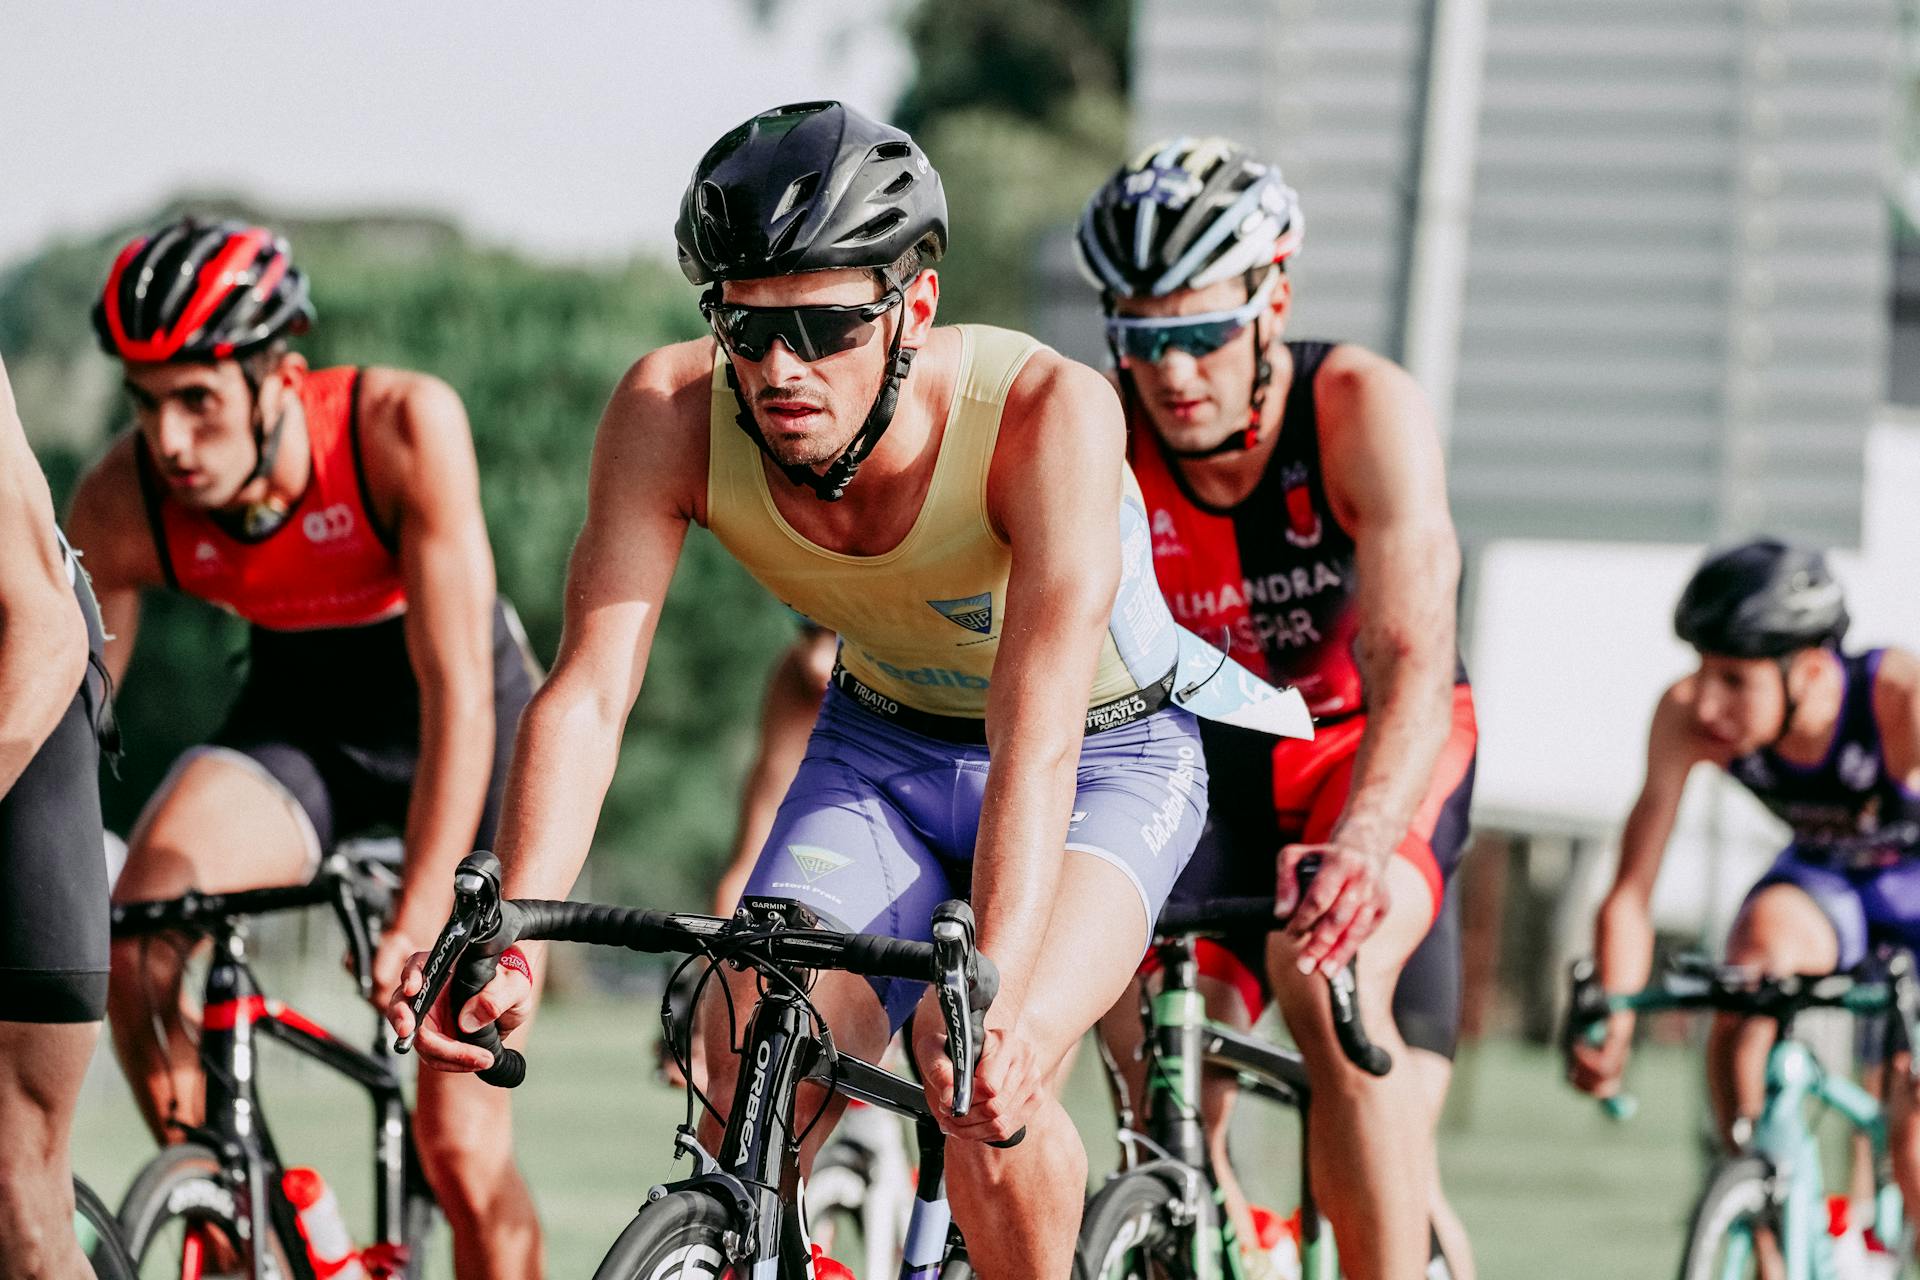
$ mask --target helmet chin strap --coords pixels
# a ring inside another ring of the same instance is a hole
[[[1780,674],[1783,698],[1785,707],[1779,731],[1767,745],[1766,750],[1775,750],[1790,732],[1797,713],[1799,700],[1793,692],[1789,678],[1789,671],[1793,655],[1777,655],[1774,662]]]
[[[860,465],[871,453],[894,418],[902,385],[909,373],[917,349],[902,346],[905,325],[904,316],[889,347],[887,368],[880,389],[862,425],[842,452],[821,470],[802,464],[788,463],[773,453],[742,390],[731,357],[725,360],[726,378],[739,406],[735,422],[794,485],[810,490],[820,501],[838,501],[854,479]]]
[[[269,478],[282,444],[290,409],[283,405],[270,427],[264,422],[259,383],[243,362],[242,374],[251,392],[250,426],[256,443],[256,464],[235,491],[243,491],[257,481]],[[286,520],[291,507],[275,497],[269,484],[267,495],[260,501],[246,504],[238,514],[241,532],[248,538],[262,538],[277,530]]]

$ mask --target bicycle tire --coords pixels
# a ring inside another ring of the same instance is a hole
[[[1211,1215],[1203,1212],[1200,1220],[1181,1226],[1174,1209],[1184,1198],[1177,1184],[1151,1170],[1138,1170],[1113,1176],[1090,1201],[1084,1215],[1074,1261],[1073,1280],[1185,1280],[1193,1275],[1191,1242],[1207,1238]]]
[[[1773,1213],[1767,1186],[1773,1172],[1765,1160],[1755,1156],[1739,1156],[1721,1163],[1697,1203],[1690,1220],[1678,1280],[1725,1280],[1759,1274],[1753,1246],[1753,1228],[1770,1223]],[[1740,1265],[1743,1254],[1750,1267]]]
[[[872,1255],[889,1242],[891,1232],[876,1232],[866,1212],[871,1202],[871,1180],[858,1153],[846,1153],[837,1159],[832,1142],[816,1162],[813,1175],[808,1179],[805,1200],[808,1239],[830,1255],[849,1264],[858,1257],[863,1274],[886,1274],[885,1270],[876,1271],[874,1263],[888,1261]]]
[[[122,1240],[117,1220],[100,1199],[84,1181],[75,1176],[73,1183],[75,1203],[74,1223],[81,1246],[98,1280],[136,1280],[137,1272]]]
[[[594,1274],[594,1280],[745,1280],[744,1273],[728,1264],[724,1236],[736,1228],[732,1210],[714,1196],[701,1191],[677,1191],[642,1207],[616,1240]]]
[[[138,1172],[123,1201],[116,1219],[136,1276],[188,1277],[194,1273],[185,1258],[186,1242],[196,1226],[218,1232],[246,1260],[239,1226],[240,1202],[223,1174],[221,1163],[213,1151],[197,1144],[180,1144],[163,1149]],[[294,1275],[277,1234],[269,1234],[266,1257],[269,1273],[289,1280]],[[178,1241],[170,1228],[175,1223],[182,1224]]]

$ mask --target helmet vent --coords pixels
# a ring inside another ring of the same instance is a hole
[[[807,220],[804,212],[799,216],[795,217],[776,237],[768,247],[767,254],[770,259],[776,259],[785,254],[791,249],[801,227]]]
[[[865,244],[883,239],[906,220],[906,214],[898,208],[890,208],[840,238],[839,243],[843,245]]]
[[[912,148],[910,144],[904,141],[887,141],[875,145],[870,153],[871,158],[886,159],[890,160],[908,158],[912,153]]]
[[[820,186],[822,175],[817,170],[797,178],[789,184],[771,215],[771,220],[777,221],[785,216],[798,206],[811,199]]]
[[[875,198],[880,198],[897,196],[913,185],[915,178],[911,172],[903,172],[892,181],[875,193]]]

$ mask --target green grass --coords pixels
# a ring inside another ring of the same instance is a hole
[[[1596,1280],[1667,1273],[1676,1265],[1685,1209],[1700,1177],[1698,1059],[1683,1050],[1649,1047],[1636,1061],[1632,1078],[1644,1105],[1635,1121],[1616,1125],[1560,1083],[1556,1061],[1542,1049],[1497,1041],[1469,1053],[1456,1080],[1454,1118],[1441,1138],[1447,1188],[1470,1230],[1487,1280]],[[587,1276],[654,1181],[673,1175],[668,1157],[671,1130],[681,1114],[680,1096],[653,1082],[650,1066],[653,1001],[557,1003],[541,1013],[528,1082],[515,1097],[516,1143],[548,1233],[549,1274],[561,1280]],[[284,1156],[319,1166],[338,1189],[355,1230],[365,1231],[371,1122],[357,1094],[269,1045],[263,1061],[267,1111]],[[75,1166],[113,1205],[151,1148],[104,1046],[85,1093],[75,1135]],[[1255,1197],[1285,1203],[1294,1165],[1293,1124],[1268,1107],[1246,1105],[1237,1121],[1235,1152]],[[1096,1174],[1112,1164],[1111,1123],[1093,1054],[1081,1055],[1069,1103],[1086,1134]],[[321,1001],[321,1011],[343,1030],[372,1026],[366,1012]]]

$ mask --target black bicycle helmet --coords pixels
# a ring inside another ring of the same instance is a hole
[[[692,283],[700,285],[840,268],[886,268],[917,246],[925,263],[939,259],[947,245],[947,206],[940,177],[911,136],[835,101],[817,101],[780,107],[756,116],[724,135],[700,160],[683,198],[675,229],[680,267]]]
[[[136,363],[182,362],[205,363],[248,356],[281,339],[306,332],[314,318],[306,276],[293,263],[287,241],[269,229],[232,220],[205,221],[188,216],[129,242],[117,257],[91,315],[97,338],[105,353]],[[286,419],[284,411],[271,426],[261,420],[256,373],[243,361],[239,369],[253,395],[252,424],[258,457],[242,488],[268,474],[277,455]]]
[[[1301,244],[1305,225],[1295,193],[1282,179],[1279,169],[1255,159],[1248,150],[1226,139],[1181,137],[1150,146],[1122,166],[1086,203],[1074,239],[1076,259],[1083,274],[1099,290],[1110,313],[1117,298],[1160,297],[1238,277],[1245,280],[1250,298],[1267,268],[1282,266]],[[1254,327],[1256,358],[1247,423],[1215,446],[1199,450],[1172,450],[1178,457],[1201,458],[1252,449],[1257,444],[1265,397],[1273,375],[1264,329],[1257,321]],[[1133,396],[1132,380],[1114,352],[1125,394]]]
[[[846,268],[876,270],[895,294],[910,282],[893,276],[892,266],[915,249],[920,267],[940,259],[947,246],[947,207],[940,177],[911,136],[835,101],[817,101],[784,106],[759,114],[726,134],[701,158],[684,195],[675,228],[680,266],[691,283],[709,286],[708,300],[717,302],[721,282]],[[772,453],[740,389],[731,357],[726,374],[740,405],[736,422],[789,479],[826,502],[839,499],[890,424],[916,351],[901,345],[904,323],[896,327],[881,388],[863,423],[845,449],[823,471],[784,462]]]
[[[1770,539],[1757,539],[1710,554],[1695,572],[1675,608],[1674,627],[1678,637],[1702,653],[1744,658],[1780,658],[1804,648],[1840,644],[1850,622],[1842,589],[1819,552]]]

